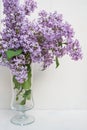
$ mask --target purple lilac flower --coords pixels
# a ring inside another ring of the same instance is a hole
[[[79,45],[79,41],[77,39],[70,45],[71,47],[70,48],[72,49],[69,49],[69,54],[72,58],[74,60],[82,59],[82,55],[80,46]]]
[[[30,13],[34,11],[34,10],[37,6],[37,3],[35,1],[31,0],[25,0],[25,4],[24,8],[25,12],[26,15],[30,15]]]
[[[37,22],[37,24],[38,28],[36,32],[39,32],[37,36],[37,41],[40,42],[40,45],[42,49],[43,55],[44,56],[46,51],[49,54],[50,51],[52,56],[53,54],[52,61],[53,61],[55,56],[59,57],[57,58],[64,56],[65,54],[69,54],[69,56],[71,56],[73,60],[83,59],[82,58],[81,48],[78,41],[74,39],[74,33],[73,29],[70,24],[67,24],[69,23],[63,21],[62,15],[57,13],[58,12],[50,13],[49,14],[44,10],[39,13],[39,18]],[[44,64],[46,63],[45,61]],[[67,49],[68,47],[69,49]],[[45,49],[45,53],[44,51]],[[39,39],[41,40],[38,40]],[[69,42],[70,41],[72,42]],[[70,48],[69,47],[70,45]],[[51,56],[50,57],[51,59]]]
[[[27,64],[36,63],[34,62],[41,63],[42,63],[43,67],[43,69],[45,69],[51,65],[54,61],[56,57],[60,58],[67,54],[68,55],[70,56],[72,60],[75,60],[82,59],[82,55],[81,48],[79,42],[79,41],[74,38],[74,32],[72,26],[66,22],[64,22],[62,14],[58,14],[57,12],[52,13],[48,13],[44,10],[43,10],[39,12],[39,16],[37,20],[31,21],[30,22],[26,15],[30,16],[31,12],[35,11],[34,10],[37,6],[36,2],[33,0],[25,0],[25,1],[24,5],[20,5],[19,0],[3,0],[3,2],[5,18],[3,21],[3,25],[4,25],[2,33],[1,31],[0,50],[0,64],[5,65],[10,68],[13,74],[18,82],[21,83],[28,79],[28,71]],[[6,53],[6,51],[10,50],[10,49],[15,51],[19,49],[22,49],[22,54],[21,54],[17,56],[11,58],[13,59],[8,60]]]
[[[25,66],[26,62],[25,55],[21,54],[20,56],[16,57],[10,61],[10,62],[9,66],[12,72],[12,73],[15,77],[18,82],[23,83],[26,79],[27,81],[28,75],[28,73],[27,66]]]

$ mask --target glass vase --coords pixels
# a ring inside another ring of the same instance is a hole
[[[12,117],[10,121],[12,121],[10,122],[17,125],[21,125],[21,126],[30,124],[34,122],[35,120],[35,118],[33,116],[29,115],[26,114],[26,111],[31,110],[34,106],[34,104],[32,92],[31,82],[31,78],[29,75],[29,79],[25,82],[27,84],[19,84],[13,76],[12,75],[12,80],[11,78],[12,84],[12,98],[11,105],[11,109],[17,111],[17,114],[13,117]],[[30,72],[29,73],[30,75]]]

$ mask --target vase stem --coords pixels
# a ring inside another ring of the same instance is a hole
[[[20,111],[22,112],[18,112],[18,114],[11,119],[11,122],[14,124],[24,126],[22,125],[27,125],[33,123],[35,120],[33,116],[29,115],[27,116],[24,111]]]

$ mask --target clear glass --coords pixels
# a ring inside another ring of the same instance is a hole
[[[30,115],[26,115],[26,111],[30,110],[34,107],[34,103],[32,95],[32,92],[31,95],[31,99],[26,101],[26,104],[24,105],[20,105],[20,103],[22,99],[21,94],[19,100],[16,100],[16,95],[18,94],[18,90],[17,93],[14,89],[13,92],[12,97],[11,108],[16,111],[17,111],[17,113],[13,118],[12,116],[11,123],[18,125],[22,125],[21,126],[30,124],[34,122],[35,120],[35,118],[34,117]]]
[[[23,95],[25,92],[25,90],[21,90],[21,86],[20,89],[14,89],[13,77],[11,73],[11,79],[12,93],[11,108],[13,110],[17,112],[17,114],[13,117],[12,117],[10,121],[12,121],[10,122],[16,125],[21,125],[21,126],[30,124],[34,122],[35,120],[34,116],[30,115],[28,115],[27,116],[26,111],[30,110],[34,107],[34,103],[32,93],[32,86],[31,88],[31,92],[28,100],[26,100],[26,101],[23,105],[23,99],[24,99]],[[21,103],[22,101],[22,105]]]

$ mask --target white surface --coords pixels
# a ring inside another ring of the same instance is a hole
[[[42,9],[47,9],[45,10],[53,12],[51,11],[57,10],[58,12],[63,14],[65,20],[72,24],[76,33],[76,37],[79,39],[84,55],[83,60],[77,62],[71,61],[71,59],[67,56],[60,60],[60,66],[56,71],[55,66],[55,64],[50,67],[49,69],[44,72],[41,72],[39,66],[37,65],[34,66],[34,74],[33,89],[35,105],[35,108],[55,109],[87,109],[87,0],[36,0],[38,3],[38,10],[36,10],[34,15],[32,15],[34,19],[34,17],[36,17],[37,12]],[[8,70],[3,68],[4,67],[0,67],[0,108],[10,108],[11,92],[10,75]],[[0,19],[1,19],[3,15],[2,14],[2,0],[0,0]]]
[[[12,118],[14,114],[12,111],[8,110],[0,110],[0,130],[87,130],[87,111],[74,110],[68,111],[54,111],[50,110],[52,111],[42,110],[34,110],[31,112],[30,113],[35,116],[36,119],[34,123],[30,125],[26,126],[17,126],[10,123],[11,116]],[[26,113],[29,114],[29,112]]]

